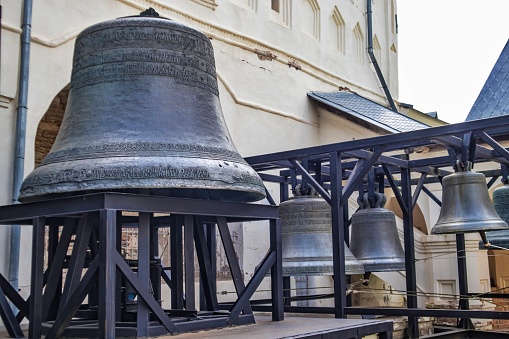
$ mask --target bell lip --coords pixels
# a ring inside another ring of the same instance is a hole
[[[318,267],[312,266],[300,266],[299,269],[288,269],[288,267],[283,266],[283,276],[287,277],[300,276],[304,275],[305,276],[319,276],[334,275],[334,268],[332,265],[327,267],[327,269],[318,269]],[[362,274],[366,273],[361,265],[351,265],[356,267],[345,271],[345,275]],[[298,268],[296,267],[290,267],[293,268]]]
[[[260,192],[252,191],[227,190],[198,188],[190,188],[180,189],[166,188],[162,189],[146,187],[147,188],[120,189],[88,190],[53,193],[34,195],[30,195],[20,196],[18,200],[22,203],[26,203],[64,198],[100,193],[138,194],[142,190],[148,190],[151,192],[147,195],[166,197],[199,199],[217,201],[240,203],[253,203],[265,199],[266,195]],[[168,193],[169,190],[174,192]]]
[[[382,272],[403,271],[406,269],[405,262],[404,258],[397,260],[381,261],[377,258],[376,262],[373,260],[366,260],[358,259],[364,266],[365,272]]]
[[[196,198],[234,202],[254,202],[266,198],[266,192],[263,182],[257,173],[245,162],[235,162],[236,166],[216,167],[216,160],[185,157],[177,158],[181,161],[185,161],[184,165],[176,161],[171,157],[117,157],[113,163],[111,158],[100,158],[103,162],[98,161],[92,166],[86,167],[91,160],[76,160],[42,165],[34,169],[25,179],[22,184],[19,197],[20,202],[41,199],[45,200],[66,195],[80,195],[92,192],[112,192],[135,193],[145,189],[151,190],[155,195]],[[169,172],[167,177],[151,176],[142,174],[138,176],[117,178],[111,175],[107,177],[92,174],[94,168],[113,169],[117,167],[134,167],[141,162],[148,168],[175,168],[178,174],[181,169],[190,168],[204,168],[210,176],[171,177]],[[54,177],[54,173],[65,173],[70,172],[78,174],[86,170],[91,173],[91,176]]]
[[[501,219],[484,220],[482,219],[480,220],[476,220],[465,222],[457,221],[459,222],[442,223],[438,223],[432,228],[430,234],[435,235],[448,234],[469,233],[473,233],[483,231],[490,231],[509,230],[509,225]],[[480,223],[484,224],[484,227],[477,227]],[[471,226],[474,228],[467,228]]]

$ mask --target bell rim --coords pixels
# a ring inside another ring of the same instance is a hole
[[[326,266],[312,265],[288,266],[283,266],[283,276],[299,276],[303,275],[316,276],[334,275],[334,268],[332,263]],[[346,275],[360,274],[364,274],[365,270],[360,262],[353,265],[354,269],[344,271]]]
[[[363,262],[364,268],[366,272],[386,272],[403,271],[406,269],[404,260],[403,262],[393,263],[374,263],[372,264]],[[359,260],[362,262],[361,258]]]
[[[483,219],[477,219],[479,220],[458,221],[442,223],[439,222],[432,228],[430,233],[434,235],[447,234],[472,233],[482,231],[496,231],[509,230],[509,226],[506,222],[501,219],[493,219],[489,220]],[[482,223],[484,227],[479,227],[477,226]]]
[[[150,189],[154,190],[175,189],[181,190],[185,193],[199,190],[222,191],[221,196],[232,196],[224,201],[245,202],[252,202],[261,200],[266,197],[264,184],[257,173],[245,162],[229,161],[228,167],[223,160],[183,157],[178,158],[162,157],[131,157],[99,158],[91,164],[89,160],[81,160],[43,165],[33,170],[24,180],[20,192],[19,201],[27,201],[33,198],[63,193],[83,194],[92,191],[130,191],[138,189]],[[212,200],[223,200],[220,198]]]

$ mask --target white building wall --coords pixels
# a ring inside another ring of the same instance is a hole
[[[352,30],[358,23],[365,39],[367,35],[366,0],[319,0],[319,33],[316,37],[302,32],[302,1],[280,0],[290,6],[288,24],[283,24],[270,8],[270,1],[254,0],[195,0],[191,1],[173,0],[55,0],[51,1],[34,1],[30,64],[27,136],[25,163],[25,176],[34,168],[34,143],[38,124],[55,95],[69,83],[75,37],[80,31],[93,24],[123,16],[134,15],[149,7],[153,7],[163,16],[193,26],[208,35],[214,47],[220,95],[224,115],[232,137],[241,155],[248,156],[335,142],[372,137],[375,133],[316,107],[307,97],[307,91],[332,91],[340,87],[347,87],[361,95],[383,104],[387,102],[366,53],[363,63],[356,60]],[[0,128],[0,147],[4,161],[0,162],[0,204],[11,203],[12,165],[17,98],[22,0],[3,0],[2,5],[2,32],[0,99],[0,113],[3,122]],[[397,48],[397,37],[392,16],[396,5],[391,1],[373,1],[373,30],[381,46],[381,67],[392,94],[396,99],[398,94],[397,54],[391,47]],[[428,291],[435,292],[437,279],[455,279],[455,260],[418,263],[418,284]],[[264,242],[268,233],[245,225],[244,239],[250,239],[244,250],[246,277],[250,275],[266,250],[258,241]],[[338,9],[345,24],[345,53],[336,52],[329,40],[329,19],[335,5]],[[30,228],[24,227],[22,237],[22,249],[20,285],[25,296],[29,290]],[[8,275],[9,233],[8,227],[0,227],[0,273]],[[422,200],[422,208],[427,222],[432,226],[438,214],[436,206]],[[488,275],[484,270],[476,269],[478,262],[474,260],[470,283],[472,288]],[[415,247],[428,254],[437,250],[427,250],[427,237],[423,236],[416,237],[420,243]],[[401,274],[395,274],[394,284],[405,286]],[[269,190],[277,200],[278,187],[269,186]]]

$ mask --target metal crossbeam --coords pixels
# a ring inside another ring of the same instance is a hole
[[[5,295],[2,288],[0,288],[0,317],[3,322],[4,326],[5,326],[10,337],[15,338],[24,338],[24,335],[9,304]]]
[[[154,314],[161,322],[170,334],[174,334],[178,333],[175,324],[170,320],[168,316],[157,302],[144,286],[138,277],[134,274],[125,261],[120,255],[116,250],[112,255],[113,256],[112,260],[132,286],[138,295],[147,305]],[[112,337],[114,337],[114,333]]]
[[[91,263],[81,281],[76,288],[69,302],[65,304],[62,310],[58,313],[57,318],[45,338],[48,339],[60,337],[71,322],[73,317],[96,280],[98,275],[99,259],[98,255]]]
[[[28,304],[18,293],[12,286],[5,277],[0,274],[0,288],[8,299],[12,302],[15,307],[19,309],[21,314],[28,319],[29,315],[29,308]]]
[[[245,287],[242,272],[239,265],[231,237],[225,217],[217,217],[217,224],[223,246],[232,276],[233,281],[237,295],[240,297],[244,292],[246,288]],[[248,302],[242,310],[244,314],[252,314],[252,310]]]
[[[267,255],[254,275],[246,287],[244,291],[237,300],[231,310],[228,319],[228,324],[233,325],[236,321],[241,312],[246,306],[249,302],[249,300],[252,296],[270,269],[276,262],[277,258],[276,253],[271,251]]]
[[[80,220],[76,233],[71,256],[68,267],[68,272],[66,276],[65,283],[60,302],[60,308],[68,302],[70,295],[72,295],[81,278],[84,267],[86,251],[89,241],[92,228],[89,218],[86,215],[85,218]],[[51,277],[50,273],[49,277]]]
[[[256,171],[258,166],[269,163],[283,162],[288,159],[300,158],[307,157],[312,161],[314,157],[321,155],[327,155],[331,152],[345,152],[353,150],[366,149],[378,145],[388,145],[386,151],[399,150],[412,147],[427,146],[435,144],[445,146],[452,144],[457,147],[461,147],[461,139],[457,138],[453,140],[445,138],[443,145],[440,141],[432,142],[431,139],[435,139],[442,136],[461,135],[470,131],[484,131],[493,135],[507,133],[507,116],[492,118],[466,122],[394,134],[330,144],[268,154],[249,157],[245,159]],[[483,151],[486,156],[490,156],[489,152]],[[285,168],[285,166],[281,166],[277,168]]]
[[[215,277],[212,273],[216,271],[213,268],[212,261],[208,250],[206,237],[202,222],[197,221],[195,224],[194,236],[195,240],[198,262],[200,269],[200,273],[201,285],[203,289],[207,310],[217,310],[217,296],[212,281],[215,281]]]
[[[67,219],[66,223],[64,224],[58,245],[52,258],[45,290],[43,298],[43,318],[46,320],[53,299],[57,293],[57,288],[61,288],[60,281],[61,283],[61,274],[64,262],[73,233],[75,219]]]

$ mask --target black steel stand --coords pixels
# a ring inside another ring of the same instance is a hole
[[[23,335],[18,325],[25,315],[29,320],[29,338],[57,338],[62,336],[100,338],[153,336],[255,323],[249,300],[270,270],[271,282],[272,320],[277,321],[283,320],[283,284],[281,264],[281,232],[276,207],[261,205],[114,193],[94,194],[0,207],[0,224],[16,223],[33,226],[31,295],[26,303],[0,275],[0,313],[11,338]],[[267,220],[270,225],[270,249],[249,283],[245,285],[228,228],[228,222]],[[217,226],[229,264],[238,299],[228,311],[219,311],[215,287],[215,262],[211,257],[210,243],[213,225]],[[138,255],[135,261],[126,260],[119,251],[121,227],[138,227]],[[171,274],[161,266],[157,254],[157,231],[159,227],[171,227]],[[200,270],[201,310],[195,308],[194,259],[195,249]],[[172,295],[171,310],[161,307],[161,283],[162,279],[170,286]],[[47,249],[48,267],[44,267],[45,227],[50,229]],[[21,310],[17,320],[9,307],[5,295]],[[135,212],[134,216],[122,216],[122,211]],[[73,248],[68,256],[71,242]]]
[[[383,315],[408,317],[408,338],[419,338],[418,318],[425,316],[460,318],[460,327],[471,328],[470,318],[495,319],[509,319],[509,312],[468,310],[468,299],[462,299],[459,310],[418,309],[415,259],[413,213],[419,194],[423,192],[440,206],[441,202],[425,185],[440,183],[442,177],[451,174],[449,167],[455,164],[460,155],[463,162],[491,164],[492,168],[481,173],[490,178],[491,185],[500,175],[506,176],[509,151],[495,140],[506,140],[509,130],[505,116],[485,119],[370,138],[342,142],[249,157],[245,160],[255,169],[264,181],[280,185],[280,202],[288,199],[288,184],[293,187],[304,182],[312,187],[331,205],[332,219],[332,238],[334,269],[334,307],[307,307],[291,306],[292,297],[286,300],[285,311],[299,313],[314,313],[333,314],[337,318],[343,318],[349,315]],[[347,235],[347,221],[343,218],[348,200],[354,191],[368,182],[370,170],[378,180],[380,192],[390,186],[403,214],[407,308],[368,308],[347,306],[343,243]],[[476,294],[469,294],[465,260],[461,255],[458,259],[460,293],[462,297]],[[255,310],[268,311],[271,306],[254,305]],[[448,150],[449,156],[437,151],[433,157],[432,150]],[[463,240],[459,240],[458,251],[464,248]],[[483,297],[491,297],[491,293],[484,293]],[[428,154],[420,156],[422,152]]]

